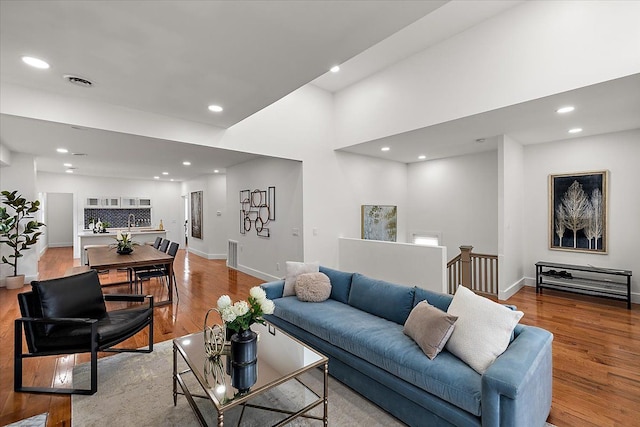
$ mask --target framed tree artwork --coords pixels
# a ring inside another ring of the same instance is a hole
[[[553,175],[549,175],[549,241],[550,249],[605,254],[608,248],[607,211],[607,193],[608,171],[590,172]]]
[[[197,191],[195,192],[191,192],[191,236],[195,238],[202,239],[203,210],[203,191]]]

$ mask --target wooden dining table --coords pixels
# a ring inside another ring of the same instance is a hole
[[[160,251],[149,245],[139,245],[134,247],[134,251],[129,254],[118,254],[115,248],[106,246],[87,248],[87,256],[90,269],[105,270],[123,268],[144,267],[165,265],[168,271],[168,300],[160,301],[154,303],[155,306],[159,306],[172,304],[173,300],[173,290],[174,286],[173,281],[173,256]]]

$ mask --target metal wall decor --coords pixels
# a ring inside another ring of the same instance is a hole
[[[268,190],[244,190],[240,191],[240,233],[245,234],[253,228],[256,230],[256,234],[261,237],[270,237],[270,230],[266,227],[269,222],[275,220],[275,187],[268,187]]]

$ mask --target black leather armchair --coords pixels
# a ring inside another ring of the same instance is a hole
[[[149,353],[153,351],[153,296],[110,294],[103,295],[97,272],[91,270],[81,274],[49,280],[32,282],[32,291],[18,294],[18,300],[22,317],[15,321],[14,364],[14,391],[19,392],[76,394],[94,394],[97,390],[97,352],[140,352]],[[82,353],[91,352],[91,383],[89,389],[67,388],[28,387],[23,386],[22,370],[23,359],[43,356]],[[149,339],[147,349],[112,348],[147,327],[149,328]],[[141,303],[122,309],[107,311],[105,301],[120,301]],[[22,337],[23,327],[29,353],[23,353]]]

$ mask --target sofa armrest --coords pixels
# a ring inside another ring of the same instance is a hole
[[[481,402],[483,427],[512,425],[533,426],[544,426],[551,407],[552,391],[552,347],[553,335],[549,332],[540,328],[527,326],[523,328],[521,332],[498,359],[489,367],[482,377],[482,393]]]
[[[260,285],[262,289],[266,292],[266,297],[271,300],[283,297],[284,287],[285,280],[281,280],[275,281],[264,283]]]

